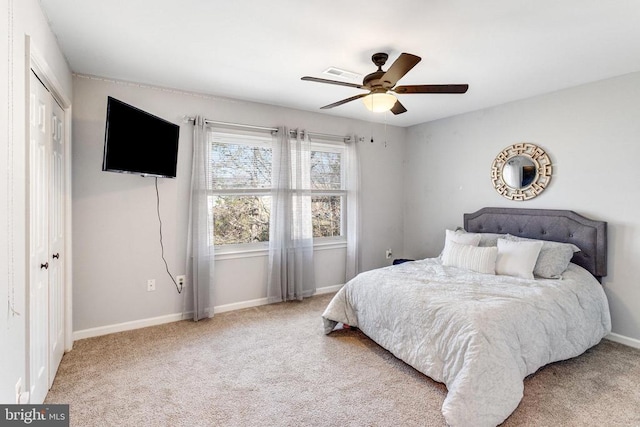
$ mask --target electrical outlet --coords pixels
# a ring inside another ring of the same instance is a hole
[[[386,259],[388,259],[392,258],[392,251],[391,249],[387,249],[386,252]]]
[[[149,279],[147,282],[147,291],[155,291],[156,289],[156,283],[155,279]]]
[[[181,290],[184,286],[186,281],[186,276],[184,275],[178,275],[177,277],[176,275],[176,280],[179,287]]]

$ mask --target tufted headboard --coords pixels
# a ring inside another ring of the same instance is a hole
[[[531,209],[511,208],[497,208],[487,207],[473,213],[464,213],[464,228],[469,232],[506,233],[522,237],[571,243],[579,247],[582,251],[575,253],[572,262],[585,268],[599,280],[607,274],[607,223],[586,218],[572,211],[564,210]]]

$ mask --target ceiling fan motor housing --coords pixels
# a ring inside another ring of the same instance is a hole
[[[387,85],[384,85],[385,82],[379,80],[384,76],[385,72],[382,70],[382,66],[384,66],[388,58],[388,54],[383,52],[379,52],[372,55],[371,59],[374,64],[378,67],[378,70],[365,76],[363,80],[363,85],[369,88],[373,91],[380,92],[385,90],[375,90],[378,89],[389,89],[393,86],[391,82],[387,82]]]
[[[382,86],[382,82],[379,80],[384,76],[385,72],[383,71],[377,71],[367,75],[363,80],[363,86],[373,89],[378,86]]]

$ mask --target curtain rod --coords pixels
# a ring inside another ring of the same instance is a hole
[[[271,133],[278,132],[278,128],[272,127],[267,127],[251,125],[236,123],[216,121],[207,119],[204,119],[205,124],[215,125],[225,127],[241,128],[246,129],[262,131],[271,132]],[[330,134],[311,132],[306,132],[309,137],[315,137],[320,138],[340,140],[346,143],[347,142],[351,141],[351,136],[344,136],[340,135]],[[196,118],[184,116],[184,122],[194,122]],[[290,130],[290,133],[294,134],[298,131],[294,130]]]

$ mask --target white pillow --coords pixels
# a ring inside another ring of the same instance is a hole
[[[533,272],[535,276],[546,278],[560,278],[562,274],[567,268],[575,252],[579,252],[580,248],[572,244],[523,238],[511,235],[506,235],[505,239],[512,241],[541,241],[543,244],[535,266]]]
[[[478,246],[481,237],[479,234],[469,233],[456,233],[455,231],[446,229],[445,235],[446,233],[444,248],[442,252],[443,258],[447,254],[451,242],[453,242],[464,245]]]
[[[474,271],[486,274],[495,274],[496,260],[498,251],[497,247],[478,247],[461,244],[450,241],[447,252],[443,256],[442,261],[443,265],[456,267]]]
[[[534,279],[533,272],[539,253],[542,247],[542,241],[528,242],[523,241],[519,242],[510,241],[503,239],[498,239],[497,244],[498,251],[496,263],[496,274],[514,276],[529,279]]]

